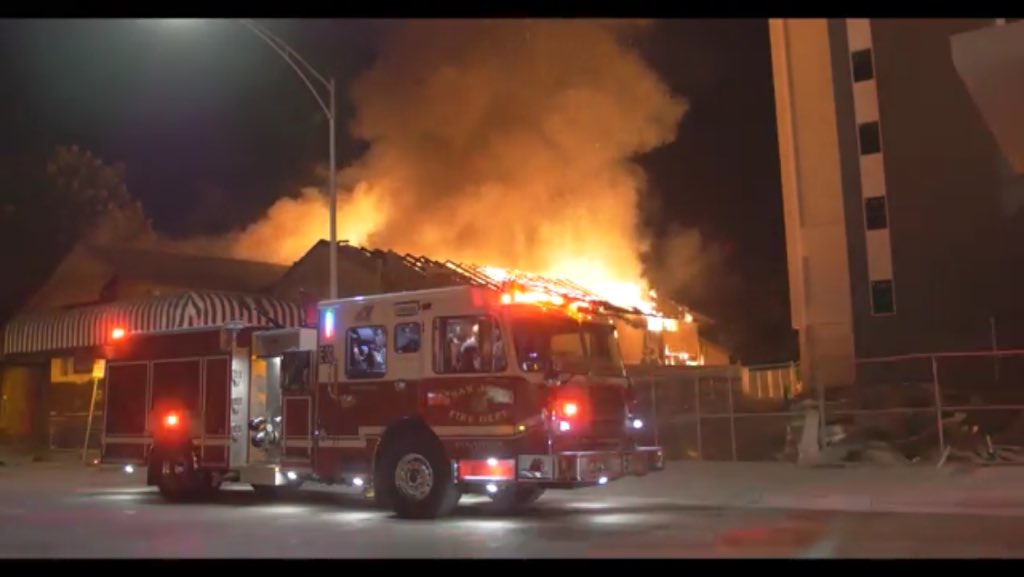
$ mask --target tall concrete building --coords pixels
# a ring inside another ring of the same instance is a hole
[[[1024,348],[1024,113],[1024,21],[965,19],[783,19],[770,22],[793,324],[799,333],[802,370],[807,387],[845,385],[877,379],[876,364],[868,359],[922,353]]]

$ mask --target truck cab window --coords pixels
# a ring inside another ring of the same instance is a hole
[[[499,325],[493,318],[476,316],[438,318],[435,322],[437,331],[439,351],[436,366],[437,372],[442,374],[461,373],[480,373],[503,372],[507,369],[507,360],[505,342]]]
[[[401,323],[395,326],[395,352],[402,354],[415,353],[420,350],[421,342],[421,324],[417,322],[412,322],[408,323]]]
[[[512,329],[518,361],[525,372],[542,372],[549,367],[570,372],[585,372],[613,376],[623,376],[623,368],[614,326],[599,323],[583,322],[565,319],[549,319],[524,317],[512,320]]]
[[[350,327],[347,332],[346,344],[347,352],[346,373],[349,378],[380,378],[386,374],[387,358],[387,340],[386,329],[381,326]]]

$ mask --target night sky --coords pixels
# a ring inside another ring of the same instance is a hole
[[[126,164],[128,191],[140,200],[159,233],[177,236],[222,233],[256,220],[275,200],[313,182],[313,169],[327,160],[326,122],[312,96],[282,59],[252,33],[227,19],[174,24],[158,20],[0,21],[0,123],[0,155],[41,160],[59,144],[79,144],[108,161]],[[788,312],[785,252],[767,20],[672,20],[659,23],[643,41],[640,49],[663,80],[691,103],[674,142],[641,159],[660,209],[647,220],[656,231],[675,225],[698,228],[704,236],[728,249],[728,273],[688,303],[719,320],[745,362],[785,360],[793,354]],[[343,166],[363,153],[366,144],[351,140],[346,129],[353,112],[344,87],[371,64],[385,21],[345,20],[263,21],[320,70],[339,79],[338,165]]]

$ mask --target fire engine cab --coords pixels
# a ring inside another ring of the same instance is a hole
[[[180,398],[171,393],[152,403],[147,480],[171,500],[215,490],[224,480],[245,483],[270,496],[311,484],[341,484],[359,488],[402,517],[432,518],[450,514],[463,494],[482,493],[508,511],[532,503],[547,489],[569,489],[604,484],[628,475],[642,475],[664,468],[661,448],[637,445],[644,423],[632,411],[631,385],[620,357],[615,325],[594,303],[516,287],[463,286],[332,300],[319,303],[319,329],[291,328],[260,330],[239,326],[222,327],[208,342],[224,360],[217,369],[230,365],[227,403],[200,398],[216,388],[205,386]],[[123,344],[150,356],[161,348],[141,344],[147,339],[173,337],[132,335]],[[225,435],[222,445],[205,437],[222,418]]]

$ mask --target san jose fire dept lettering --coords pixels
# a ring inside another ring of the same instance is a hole
[[[513,400],[513,392],[509,389],[493,385],[477,384],[472,384],[434,391],[434,404],[446,406],[448,417],[459,424],[470,425],[484,425],[499,424],[510,419],[511,415],[508,408],[498,408],[493,405],[511,407]]]

